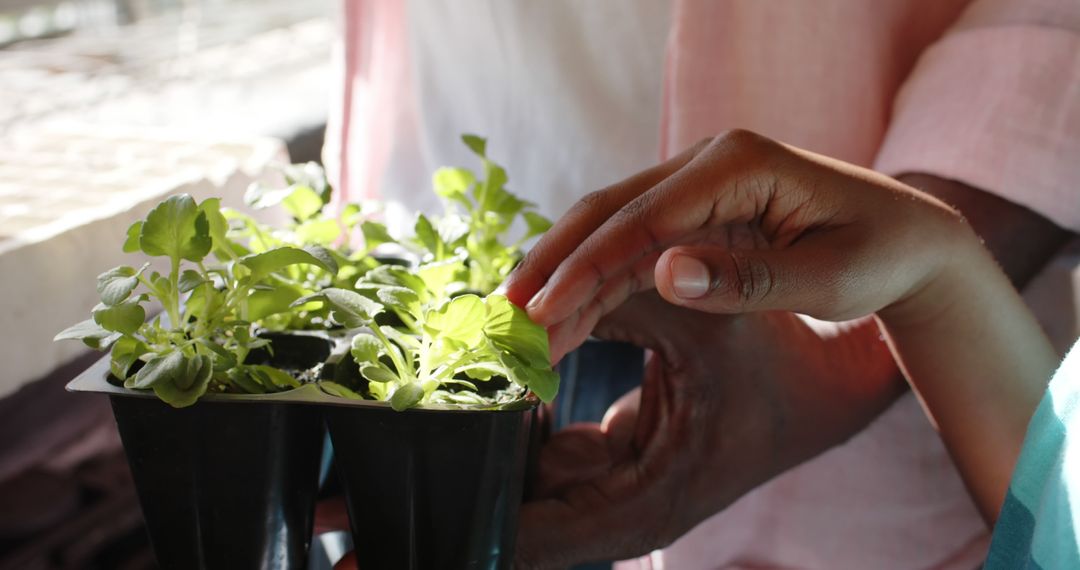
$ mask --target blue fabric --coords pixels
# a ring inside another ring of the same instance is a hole
[[[1073,348],[1055,375],[1029,425],[1023,448],[995,529],[985,569],[1046,568],[1080,568],[1080,507],[1080,474],[1080,383],[1080,342]],[[1078,501],[1074,506],[1073,495]]]

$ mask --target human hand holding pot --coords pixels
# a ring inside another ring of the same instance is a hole
[[[668,303],[712,313],[755,313],[755,318],[715,328],[743,335],[747,326],[776,327],[740,340],[772,338],[790,370],[810,353],[784,344],[797,329],[788,310],[835,322],[876,313],[909,377],[928,408],[976,500],[990,520],[995,516],[1028,421],[1056,358],[1029,313],[968,226],[948,206],[880,174],[738,131],[705,141],[667,162],[584,199],[541,240],[506,284],[508,297],[527,306],[531,317],[548,327],[556,360],[583,340],[600,321],[618,320],[625,299],[654,286]],[[740,416],[742,410],[783,410],[798,418],[833,395],[820,389],[818,398],[799,398],[791,389],[818,390],[820,385],[778,382],[775,376],[731,396],[723,393],[756,376],[750,367],[742,377],[709,374],[710,344],[723,342],[688,324],[702,317],[664,315],[655,305],[651,311],[636,311],[638,323],[620,328],[651,338],[635,341],[661,349],[649,369],[631,445],[612,446],[621,430],[597,428],[585,438],[579,430],[545,452],[546,471],[571,462],[577,445],[622,449],[609,455],[612,464],[549,488],[548,499],[523,510],[520,566],[544,567],[581,560],[634,556],[664,545],[747,490],[813,453],[822,441],[800,442],[797,431],[765,441],[764,458],[730,445],[732,434],[768,432],[769,419]],[[693,359],[673,357],[684,346],[700,348]],[[610,425],[625,412],[616,406]],[[734,408],[721,411],[718,397]],[[761,405],[738,406],[757,397]]]

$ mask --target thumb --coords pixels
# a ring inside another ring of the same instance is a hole
[[[841,275],[838,258],[823,248],[803,248],[799,251],[787,250],[732,250],[716,247],[694,246],[681,246],[667,249],[655,265],[655,282],[657,290],[669,303],[712,313],[737,313],[768,310],[784,310],[804,313],[829,315],[835,310],[842,282],[836,276]]]

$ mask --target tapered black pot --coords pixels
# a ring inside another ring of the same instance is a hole
[[[302,569],[307,565],[325,431],[319,406],[289,400],[287,393],[263,396],[208,394],[190,407],[176,409],[155,398],[152,392],[142,392],[107,386],[100,389],[82,387],[106,376],[109,362],[105,358],[70,384],[69,389],[108,392],[158,566],[165,570]],[[267,362],[287,369],[306,369],[323,362],[332,350],[332,341],[315,336],[271,336],[274,352]]]
[[[361,407],[326,407],[322,410],[333,444],[341,481],[344,487],[358,565],[362,570],[465,569],[496,569],[511,568],[518,516],[530,454],[536,451],[537,401],[530,397],[515,409],[483,410],[449,410],[415,409],[397,413],[382,403]]]
[[[159,566],[164,569],[304,569],[310,542],[322,447],[323,428],[317,407],[284,403],[271,404],[203,401],[185,409],[174,409],[155,399],[111,395],[112,406],[136,486],[146,524]]]

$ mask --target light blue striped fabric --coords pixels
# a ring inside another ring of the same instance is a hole
[[[1051,382],[1048,390],[1032,418],[1009,490],[995,529],[985,569],[1080,569],[1080,536],[1076,533],[1080,526],[1080,408],[1080,341],[1071,350]]]

